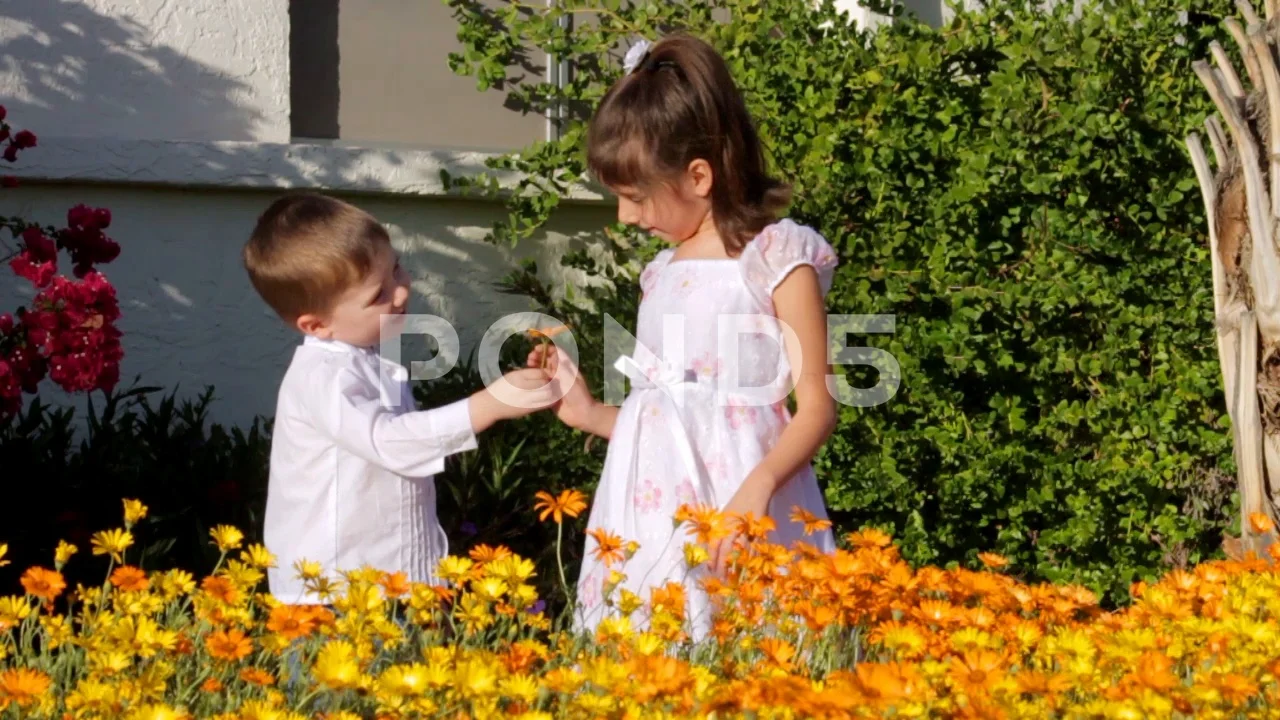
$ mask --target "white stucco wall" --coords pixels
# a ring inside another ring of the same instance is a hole
[[[31,128],[37,135],[152,139],[288,141],[289,135],[289,29],[287,0],[0,0],[0,99],[19,128]]]
[[[596,231],[613,217],[610,209],[588,190],[575,195],[587,204],[566,207],[548,233],[515,250],[493,246],[481,239],[501,209],[497,204],[449,197],[440,185],[441,168],[460,175],[481,170],[484,155],[419,149],[332,146],[290,142],[289,0],[0,0],[0,99],[15,130],[32,129],[41,141],[12,167],[0,163],[0,174],[14,173],[24,186],[0,191],[0,214],[22,216],[46,224],[63,225],[67,209],[78,203],[109,207],[115,219],[109,233],[123,246],[119,260],[103,269],[120,293],[124,350],[123,381],[180,389],[187,398],[212,385],[216,391],[213,420],[236,425],[273,413],[276,387],[299,337],[272,315],[250,287],[238,254],[259,212],[285,189],[320,189],[353,200],[386,222],[415,282],[411,311],[439,314],[457,326],[465,354],[489,324],[507,312],[529,309],[524,300],[497,292],[493,284],[522,257],[532,253],[548,271],[559,266],[553,259],[579,233]],[[32,296],[30,285],[0,267],[0,312],[9,311]],[[45,383],[41,399],[83,406],[83,399],[65,397]]]
[[[244,425],[256,415],[273,415],[276,389],[299,337],[277,319],[255,294],[243,270],[238,254],[257,216],[275,196],[275,192],[92,185],[28,186],[0,192],[0,215],[16,214],[50,224],[64,224],[66,210],[79,202],[112,208],[114,222],[108,232],[123,246],[120,258],[102,269],[119,291],[125,357],[122,368],[123,386],[140,376],[142,384],[178,388],[188,398],[211,384],[215,389],[214,421]],[[497,292],[493,286],[522,256],[537,256],[540,268],[550,268],[576,235],[597,230],[612,218],[609,207],[567,207],[557,219],[555,230],[513,251],[482,240],[497,207],[489,203],[428,197],[343,196],[373,213],[387,225],[414,281],[410,311],[438,314],[456,325],[465,355],[492,322],[506,313],[531,309],[525,300]],[[3,268],[0,272],[0,311],[8,311],[30,298],[32,287]],[[83,406],[83,400],[65,398],[47,383],[41,398]]]

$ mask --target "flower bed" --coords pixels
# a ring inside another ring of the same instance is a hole
[[[795,553],[762,542],[769,521],[739,521],[739,549],[724,581],[711,583],[719,605],[712,639],[691,647],[686,641],[682,593],[676,584],[642,598],[623,592],[609,594],[618,616],[605,621],[594,638],[576,636],[539,612],[531,563],[500,548],[480,546],[440,562],[441,586],[425,586],[367,568],[330,583],[309,563],[296,569],[332,601],[329,608],[282,605],[262,591],[263,573],[274,557],[227,525],[210,531],[224,559],[212,575],[199,580],[182,571],[145,572],[127,563],[134,526],[148,511],[137,501],[125,500],[124,526],[94,534],[90,550],[109,566],[102,587],[67,589],[59,570],[79,549],[63,544],[50,568],[31,567],[21,577],[25,595],[0,598],[0,705],[11,718],[385,719],[422,716],[631,717],[739,716],[834,717],[886,716],[1273,717],[1280,702],[1280,576],[1269,562],[1255,558],[1210,562],[1134,590],[1138,601],[1121,611],[1103,611],[1083,587],[1024,584],[1002,572],[1003,558],[984,554],[988,570],[909,568],[888,536],[871,529],[848,535],[847,548],[826,556],[800,546]],[[681,517],[692,533],[686,555],[691,564],[704,562],[703,543],[723,536],[729,524],[712,510],[685,507]],[[606,533],[595,533],[597,553],[623,571],[630,547]],[[540,502],[544,517],[576,516],[582,504],[565,495]],[[641,629],[622,613],[650,618]]]

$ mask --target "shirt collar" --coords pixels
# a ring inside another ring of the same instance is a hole
[[[303,345],[320,349],[332,352],[362,355],[372,355],[377,353],[374,349],[361,347],[337,340],[325,340],[308,335],[304,337]]]

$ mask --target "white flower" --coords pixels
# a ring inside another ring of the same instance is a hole
[[[639,65],[648,53],[651,46],[647,40],[641,39],[634,44],[627,52],[623,61],[623,67],[626,74],[631,74]]]

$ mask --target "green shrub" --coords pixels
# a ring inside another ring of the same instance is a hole
[[[13,564],[0,570],[0,588],[17,589],[16,573],[33,564],[51,568],[58,540],[70,541],[82,550],[65,568],[69,582],[101,583],[101,567],[90,559],[90,535],[120,525],[123,498],[138,498],[151,509],[137,536],[143,538],[139,562],[146,568],[181,567],[199,575],[211,571],[219,557],[209,543],[208,530],[216,524],[232,524],[246,531],[247,542],[261,542],[261,520],[264,507],[270,442],[270,423],[256,419],[247,429],[228,429],[208,421],[212,388],[191,400],[179,402],[174,391],[155,398],[158,388],[138,387],[105,395],[105,400],[89,403],[87,417],[78,428],[72,409],[49,407],[36,398],[22,414],[0,423],[0,467],[4,468],[4,489],[10,508],[0,542],[9,543]]]
[[[1204,120],[1210,106],[1190,67],[1215,38],[1234,48],[1223,29],[1197,22],[1231,13],[1225,0],[1111,0],[1045,9],[1021,0],[997,0],[938,29],[903,20],[870,34],[851,27],[828,0],[692,0],[682,3],[563,0],[552,7],[445,0],[454,9],[464,50],[451,59],[454,69],[535,112],[562,111],[561,138],[492,162],[493,168],[525,172],[519,192],[503,194],[510,214],[493,228],[495,241],[517,241],[545,223],[584,171],[583,122],[594,102],[619,74],[620,58],[634,38],[686,28],[720,48],[755,114],[777,169],[797,190],[791,215],[820,229],[843,259],[827,306],[835,314],[895,314],[896,334],[851,338],[851,343],[887,349],[901,362],[902,388],[887,404],[872,408],[843,407],[839,429],[816,460],[829,503],[845,529],[869,523],[891,530],[914,563],[972,562],[977,550],[1001,551],[1028,577],[1080,582],[1119,600],[1132,580],[1212,554],[1235,513],[1229,438],[1215,356],[1204,216],[1181,137]],[[553,301],[529,271],[512,282],[539,297],[546,310],[576,324],[596,388],[600,377],[590,340],[602,313],[634,318],[634,274],[653,247],[624,232],[600,235],[604,255],[622,260],[618,292],[587,291],[595,311]],[[560,89],[533,78],[507,77],[517,53],[529,47],[553,53],[573,66],[572,80]],[[445,178],[462,192],[498,193],[494,177]],[[876,380],[871,368],[839,368],[864,388]]]

